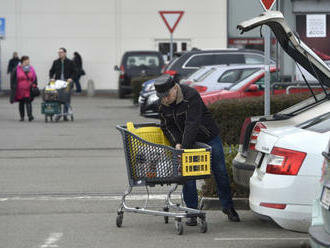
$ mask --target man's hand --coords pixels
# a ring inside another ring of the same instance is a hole
[[[182,149],[182,145],[180,144],[176,144],[176,147],[174,148],[178,149]]]

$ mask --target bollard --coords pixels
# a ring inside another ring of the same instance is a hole
[[[87,85],[87,95],[88,97],[92,97],[95,96],[95,88],[94,81],[91,79],[89,79]]]

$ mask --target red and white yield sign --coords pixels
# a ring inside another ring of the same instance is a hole
[[[261,4],[265,11],[271,10],[274,5],[276,1],[277,0],[259,0]]]
[[[173,33],[175,29],[182,17],[184,13],[184,11],[159,11],[159,13],[161,16],[163,20],[170,32],[171,33]]]

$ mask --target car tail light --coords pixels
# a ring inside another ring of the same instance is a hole
[[[193,88],[194,88],[200,93],[206,92],[207,91],[207,87],[206,86],[202,86],[194,85]]]
[[[262,202],[261,201],[260,206],[268,208],[280,209],[282,210],[286,208],[286,204],[270,203],[266,203]]]
[[[124,79],[125,70],[123,64],[120,68],[120,78],[123,79]]]
[[[249,117],[245,119],[241,129],[240,136],[240,144],[244,144],[244,139],[247,127],[251,122],[251,118]]]
[[[250,139],[250,144],[249,146],[250,150],[255,150],[255,146],[257,142],[258,137],[261,130],[262,129],[267,129],[267,127],[263,124],[261,122],[257,122],[253,129]]]
[[[166,74],[168,74],[172,76],[173,76],[178,73],[174,70],[167,70],[163,73]]]
[[[284,175],[297,175],[304,160],[306,156],[305,152],[296,151],[277,147],[274,147],[271,152],[270,157],[267,164],[266,173]]]
[[[190,86],[190,85],[194,83],[191,81],[184,81],[180,84],[182,84]]]

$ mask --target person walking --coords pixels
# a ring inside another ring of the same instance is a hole
[[[81,92],[81,87],[80,80],[81,76],[85,75],[85,71],[83,69],[83,64],[81,56],[78,52],[74,52],[74,54],[73,61],[76,67],[76,72],[75,76],[74,81],[76,88],[76,93],[80,94]]]
[[[178,149],[187,149],[192,148],[195,142],[201,142],[206,143],[212,147],[212,153],[211,168],[214,175],[221,204],[223,209],[222,210],[228,217],[229,221],[240,222],[239,214],[235,211],[233,204],[229,179],[226,169],[222,142],[219,136],[219,129],[206,106],[204,104],[199,94],[195,89],[188,86],[177,84],[172,76],[165,74],[155,79],[155,87],[157,95],[160,99],[159,110],[162,130],[169,140],[172,146]],[[198,207],[198,197],[195,179],[187,182],[183,185],[183,197],[187,207],[197,209]],[[197,217],[192,217],[185,223],[191,227],[197,225]]]
[[[28,117],[28,121],[32,121],[34,118],[32,114],[32,104],[33,98],[31,95],[31,87],[37,87],[37,77],[34,68],[30,65],[30,61],[28,56],[22,56],[20,63],[17,67],[12,70],[10,83],[11,89],[10,99],[10,103],[19,102],[19,107],[20,121],[24,121],[25,111],[25,106]]]
[[[60,80],[66,81],[71,84],[75,75],[75,73],[76,69],[73,61],[67,58],[67,50],[63,47],[58,50],[58,54],[59,58],[53,61],[52,67],[51,68],[49,72],[49,77],[51,81]],[[64,103],[64,108],[63,112],[65,121],[69,121],[66,115],[67,114],[70,107],[70,103],[66,103],[65,105]]]
[[[15,67],[19,64],[20,60],[18,56],[18,53],[17,52],[13,52],[13,56],[9,61],[7,69],[7,74],[11,74],[14,68],[17,68]]]

